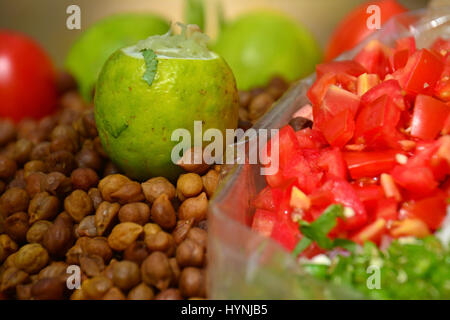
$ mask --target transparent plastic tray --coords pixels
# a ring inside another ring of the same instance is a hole
[[[209,296],[214,299],[342,299],[365,298],[360,295],[345,288],[336,287],[314,279],[303,271],[292,256],[277,243],[252,231],[249,227],[255,209],[250,206],[251,199],[266,185],[264,177],[260,175],[260,165],[243,164],[226,167],[217,193],[210,205],[209,218],[208,284]],[[450,5],[426,11],[422,10],[400,15],[392,19],[379,30],[353,50],[342,55],[338,59],[349,59],[370,40],[377,39],[386,44],[393,45],[396,39],[411,35],[415,37],[418,48],[430,45],[438,37],[450,37]],[[253,128],[279,128],[286,124],[297,110],[309,102],[305,94],[315,78],[311,76],[295,84],[291,88]]]

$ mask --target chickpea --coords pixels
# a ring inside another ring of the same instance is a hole
[[[36,300],[61,300],[64,296],[65,282],[60,279],[56,278],[43,278],[34,283],[31,288],[31,296]]]
[[[200,267],[204,264],[205,249],[201,245],[194,241],[190,239],[186,239],[177,247],[176,252],[176,259],[179,265],[183,267],[191,266],[196,267]]]
[[[175,187],[164,177],[156,177],[152,178],[141,184],[143,192],[147,201],[153,203],[161,194],[166,194],[169,199],[170,200],[174,198],[176,193]]]
[[[83,282],[81,287],[85,296],[91,299],[98,300],[96,299],[101,299],[108,291],[113,285],[112,281],[106,277],[101,275],[86,280],[84,281]]]
[[[91,199],[85,191],[78,189],[74,191],[65,199],[64,204],[65,211],[77,222],[79,222],[86,216],[92,213],[94,208]]]
[[[146,259],[149,254],[149,251],[146,245],[143,241],[136,241],[126,248],[123,255],[124,260],[127,260],[132,261],[138,264],[139,265]]]
[[[76,233],[78,237],[84,236],[93,237],[97,236],[97,230],[95,224],[95,216],[93,215],[89,215],[85,217],[84,217],[82,221],[79,224],[76,230]]]
[[[4,222],[4,226],[6,234],[8,234],[14,241],[19,242],[23,242],[26,238],[26,234],[29,228],[28,215],[24,212],[17,212],[8,217]]]
[[[43,238],[42,244],[46,247],[48,251],[52,256],[59,257],[63,256],[72,245],[73,241],[73,224],[71,218],[67,214],[63,212],[57,217],[52,225],[48,229]]]
[[[181,294],[186,297],[206,297],[205,290],[205,286],[204,271],[197,268],[187,267],[182,270],[180,275],[179,286]]]
[[[184,169],[185,171],[194,173],[201,174],[208,170],[208,169],[211,166],[205,162],[203,158],[203,150],[198,150],[201,152],[196,152],[196,148],[190,148],[184,153],[182,157],[177,163],[177,165]],[[196,161],[197,159],[198,159],[202,161]]]
[[[46,177],[46,178],[42,183],[42,188],[49,193],[56,196],[64,196],[71,192],[72,189],[71,180],[63,174],[59,172],[50,172]]]
[[[183,220],[188,220],[186,219],[194,218],[196,222],[198,222],[205,219],[207,214],[208,205],[208,201],[205,192],[202,192],[199,196],[187,199],[181,205],[179,209],[179,218]]]
[[[100,204],[95,213],[95,223],[98,235],[103,235],[106,231],[110,229],[119,211],[120,207],[119,203],[110,203],[105,201]]]
[[[34,222],[28,230],[26,236],[26,240],[30,243],[38,243],[42,244],[45,234],[52,224],[50,221],[43,220],[39,220],[35,222]]]
[[[110,202],[114,202],[115,201],[112,197],[111,195],[122,188],[125,185],[130,182],[131,182],[131,180],[125,176],[120,174],[112,174],[107,176],[101,180],[100,181],[98,185],[98,189],[100,190],[103,199]]]
[[[219,173],[215,170],[209,170],[207,174],[202,177],[203,186],[208,196],[208,199],[212,197],[217,187],[219,179]]]
[[[26,191],[20,188],[13,187],[7,190],[1,195],[0,200],[0,215],[6,217],[16,212],[23,211],[27,211],[29,203],[29,197]]]
[[[173,255],[174,251],[175,245],[172,235],[163,231],[160,231],[155,234],[149,234],[145,236],[145,240],[144,240],[147,247],[150,251],[160,251],[165,253],[169,256]]]
[[[179,289],[170,288],[160,292],[155,296],[155,300],[182,300],[183,298],[183,296],[181,294]]]
[[[152,223],[148,223],[144,225],[144,230],[145,236],[152,235],[150,234],[155,234],[162,230],[160,226],[158,224]]]
[[[98,237],[94,238],[87,238],[87,240],[83,243],[82,244],[82,248],[87,254],[92,255],[96,255],[102,258],[105,263],[107,263],[112,259],[113,253],[110,247],[109,247],[107,239],[103,237]]]
[[[125,222],[119,224],[114,227],[111,233],[108,238],[108,243],[111,248],[118,251],[123,251],[135,241],[143,231],[143,227],[135,223],[129,222]]]
[[[96,188],[91,188],[90,190],[89,188],[88,195],[89,195],[91,199],[95,210],[97,210],[99,206],[103,201],[100,191]]]
[[[4,292],[8,290],[12,289],[25,282],[29,279],[29,277],[27,273],[15,267],[10,267],[5,270],[2,274],[0,285],[0,292]]]
[[[158,289],[163,290],[167,289],[171,281],[172,277],[172,272],[170,266],[169,260],[165,254],[157,251],[149,255],[144,261],[141,266],[141,275],[143,280],[146,284],[154,286]]]
[[[140,272],[139,267],[136,263],[129,261],[120,261],[115,263],[113,267],[113,282],[119,289],[127,290],[137,285],[140,281]]]
[[[17,170],[17,165],[15,161],[5,156],[0,156],[0,179],[3,179],[7,180],[13,177],[14,177],[15,174]]]
[[[144,283],[140,283],[140,284],[130,290],[128,294],[128,300],[152,300],[154,297],[154,292],[152,288],[148,286]]]
[[[72,172],[71,177],[72,184],[75,189],[80,189],[86,191],[87,191],[92,187],[94,187],[98,184],[99,178],[96,172],[93,170],[89,168],[78,168]]]
[[[49,173],[54,171],[62,173],[66,176],[70,174],[75,168],[76,164],[74,156],[71,152],[64,150],[60,150],[55,152],[50,153],[46,158],[44,162],[46,163],[46,168]]]
[[[151,216],[152,220],[162,227],[163,229],[170,230],[174,228],[176,224],[176,214],[174,209],[167,195],[168,194],[163,194],[154,200],[151,210]]]
[[[32,197],[33,197],[38,193],[43,192],[44,190],[42,186],[45,179],[46,179],[46,175],[44,173],[40,172],[33,172],[35,173],[31,173],[25,178],[26,186],[26,192]]]
[[[194,240],[192,241],[196,242],[204,248],[206,248],[208,239],[207,236],[207,232],[204,230],[200,228],[196,227],[190,229],[187,235],[187,239]]]
[[[43,161],[39,160],[31,160],[24,165],[24,176],[25,178],[29,176],[30,174],[40,172],[42,173],[45,172],[45,164]]]
[[[47,264],[49,259],[48,252],[40,244],[35,243],[31,244],[27,244],[20,248],[15,258],[15,265],[20,269],[24,271],[29,274],[37,273],[39,271]]]
[[[52,196],[47,192],[40,192],[35,195],[31,201],[29,206],[28,211],[30,218],[30,223],[34,223],[35,221],[42,220],[50,220],[54,218],[57,214],[59,210],[60,203],[58,197]]]
[[[0,262],[2,262],[12,254],[18,250],[18,245],[6,234],[0,234]]]
[[[126,297],[120,289],[116,287],[112,287],[106,292],[102,299],[103,300],[126,300]]]
[[[194,220],[192,217],[191,219],[185,220],[178,220],[175,228],[173,232],[172,233],[175,243],[178,245],[186,238],[187,234],[192,226],[193,226]]]
[[[203,186],[202,179],[198,174],[194,173],[189,173],[181,175],[178,179],[177,184],[177,192],[180,193],[185,198],[196,196],[202,191]]]
[[[88,277],[92,277],[100,275],[103,270],[105,269],[105,265],[103,260],[100,256],[96,255],[91,255],[83,254],[79,256],[79,261],[80,267],[83,273],[87,275]]]
[[[150,219],[150,209],[148,205],[142,202],[136,202],[134,203],[130,203],[125,205],[120,208],[118,215],[120,222],[133,222],[142,225],[146,224]]]

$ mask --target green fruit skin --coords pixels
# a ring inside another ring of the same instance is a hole
[[[109,17],[100,21],[88,28],[74,44],[70,50],[66,58],[65,65],[66,69],[74,76],[78,83],[81,94],[86,101],[92,100],[92,91],[94,87],[98,76],[103,65],[110,55],[118,49],[124,47],[134,44],[138,41],[153,35],[166,33],[170,27],[169,23],[161,17],[151,14],[128,13]]]
[[[311,33],[306,28],[280,13],[268,11],[256,11],[239,17],[224,27],[213,47],[214,51],[220,54],[230,66],[236,78],[237,85],[240,90],[248,90],[256,87],[265,86],[273,76],[280,75],[290,82],[308,75],[314,71],[314,67],[321,59],[321,49]]]
[[[95,118],[101,141],[106,151],[114,163],[120,167],[128,176],[142,181],[154,176],[164,176],[174,181],[182,170],[171,161],[172,148],[179,142],[170,140],[174,129],[184,128],[190,131],[193,140],[194,120],[203,120],[203,133],[209,128],[220,129],[225,138],[225,129],[233,129],[237,128],[239,101],[234,76],[225,61],[221,58],[206,60],[180,59],[158,59],[157,71],[151,86],[142,79],[145,69],[144,60],[131,57],[119,50],[112,55],[105,64],[99,77],[95,98]]]

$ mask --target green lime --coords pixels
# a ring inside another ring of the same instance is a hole
[[[82,96],[89,102],[92,97],[92,91],[100,71],[107,58],[115,51],[120,48],[131,45],[142,39],[152,35],[166,33],[170,27],[167,21],[162,18],[152,14],[127,13],[112,16],[99,21],[87,29],[74,44],[70,50],[66,59],[65,66],[75,77],[79,85]]]
[[[278,75],[289,81],[296,80],[313,72],[315,65],[321,60],[321,51],[312,34],[303,26],[293,21],[288,17],[280,13],[265,11],[258,11],[243,15],[225,26],[221,32],[213,48],[218,53],[228,62],[236,78],[238,89],[245,90],[266,85],[273,76]]]
[[[170,140],[175,129],[186,129],[194,138],[194,121],[201,121],[203,133],[210,128],[217,128],[225,137],[225,129],[236,129],[238,118],[238,95],[234,77],[230,68],[222,58],[207,48],[204,35],[199,32],[191,33],[185,30],[179,35],[152,36],[134,46],[118,50],[109,58],[102,69],[98,80],[95,97],[95,118],[101,141],[110,158],[130,177],[141,180],[154,176],[164,176],[173,180],[178,176],[181,170],[171,159],[171,151],[179,142]],[[154,53],[154,59],[149,62],[151,55],[147,52]]]

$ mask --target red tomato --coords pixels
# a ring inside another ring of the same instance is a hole
[[[379,219],[383,219],[387,221],[392,220],[397,220],[398,218],[398,213],[397,208],[398,204],[396,200],[393,198],[382,198],[377,201],[376,209],[375,214],[375,218]]]
[[[395,148],[397,143],[399,133],[397,132],[396,127],[400,119],[400,110],[395,106],[391,97],[384,95],[362,108],[356,120],[355,137],[355,141],[358,143],[363,143],[369,146],[378,147],[388,147]]]
[[[397,14],[407,11],[407,9],[394,0],[382,0],[377,2],[371,1],[359,6],[349,13],[340,23],[335,30],[330,40],[329,40],[325,54],[326,61],[332,60],[340,54],[352,48],[361,42],[365,38],[374,31],[369,29],[367,26],[367,21],[372,13],[368,13],[367,9],[369,5],[376,4],[380,9],[380,19],[381,24],[385,23],[388,19]]]
[[[393,71],[403,68],[406,64],[409,58],[416,50],[415,41],[414,37],[409,37],[403,38],[396,41],[396,46],[394,51],[390,57],[390,64]]]
[[[351,110],[347,109],[335,115],[326,121],[319,122],[317,125],[322,132],[328,142],[331,146],[342,147],[352,138],[355,130],[355,125],[354,116]]]
[[[393,101],[396,106],[401,110],[405,110],[406,108],[403,93],[402,95],[402,90],[397,80],[391,79],[382,82],[372,88],[364,94],[361,98],[361,104],[367,105],[373,102],[380,97],[384,95],[388,95]]]
[[[419,94],[416,98],[412,121],[411,134],[412,136],[426,140],[434,139],[440,133],[444,126],[446,119],[450,114],[450,107],[444,103],[430,96]]]
[[[408,165],[398,165],[392,170],[391,174],[393,178],[396,183],[416,196],[425,196],[430,194],[437,188],[438,184],[435,179],[432,171],[429,167],[425,166],[415,166],[406,164]]]
[[[360,104],[360,98],[356,95],[334,85],[330,85],[320,105],[313,106],[314,120],[317,126],[321,126],[321,123],[328,121],[335,116],[343,111],[349,110],[354,118],[359,108]]]
[[[404,68],[397,70],[392,76],[399,81],[401,87],[409,94],[418,94],[423,93],[427,94],[432,93],[440,76],[444,66],[444,64],[441,57],[426,49],[422,49],[415,52],[408,60]]]
[[[377,74],[382,80],[389,73],[393,72],[390,67],[389,57],[391,53],[391,49],[386,46],[382,44],[377,40],[372,40],[355,56],[354,60],[361,64],[369,73]]]
[[[258,193],[257,197],[252,201],[253,206],[258,209],[262,209],[270,211],[273,211],[277,209],[281,201],[282,192],[280,189],[276,188],[271,188],[269,185],[262,190]]]
[[[311,149],[315,149],[323,147],[327,145],[327,142],[320,131],[314,129],[306,128],[295,132],[300,148],[304,149],[307,148]]]
[[[350,174],[353,179],[357,179],[367,177],[379,176],[380,174],[389,172],[396,164],[396,155],[399,151],[391,150],[385,151],[359,152],[344,152],[343,155],[349,170]]]
[[[449,51],[450,53],[450,40],[444,39],[443,39],[440,37],[434,41],[434,42],[431,47],[432,50],[437,53],[443,56],[446,56]]]
[[[336,179],[332,178],[325,183],[322,188],[323,190],[330,191],[333,196],[334,203],[339,203],[354,210],[354,215],[351,217],[347,217],[343,223],[345,230],[353,230],[361,227],[366,223],[368,218],[364,206],[360,200],[356,192],[350,184],[346,180],[342,179]]]
[[[408,217],[420,219],[426,223],[430,229],[435,230],[439,228],[442,222],[446,215],[446,210],[447,206],[445,193],[442,193],[416,201],[413,201],[404,206],[405,211],[406,210]]]
[[[368,215],[373,216],[377,206],[378,200],[384,198],[384,192],[382,187],[378,185],[366,185],[362,186],[356,185],[352,185],[359,198],[364,205],[365,208]]]
[[[257,232],[267,237],[271,236],[274,225],[276,221],[276,217],[275,213],[270,211],[259,209],[257,209],[254,215],[251,228]]]
[[[327,73],[332,73],[336,74],[343,73],[356,77],[364,73],[367,73],[367,71],[362,65],[355,61],[351,60],[344,60],[340,61],[334,61],[320,64],[316,65],[317,79]]]
[[[286,166],[283,172],[283,175],[287,181],[288,180],[295,179],[298,186],[302,191],[308,194],[318,188],[321,184],[323,173],[314,165],[315,161],[311,161],[311,156],[307,157],[305,154],[306,150],[303,151],[305,152],[293,154],[290,161]],[[317,153],[316,157],[318,158],[319,152],[314,150],[310,150]]]
[[[26,117],[39,118],[49,114],[55,110],[56,104],[57,92],[55,82],[55,76],[51,62],[49,58],[43,50],[31,39],[24,35],[9,31],[0,31],[0,117],[5,117],[18,121]]]
[[[342,153],[339,148],[333,147],[335,148],[329,148],[322,150],[319,158],[317,163],[319,167],[327,172],[328,176],[330,176],[345,179],[347,178],[347,169]]]

